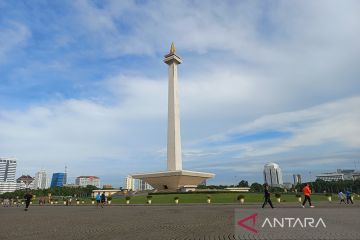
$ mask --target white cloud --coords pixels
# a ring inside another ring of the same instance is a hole
[[[9,58],[11,58],[7,55],[12,51],[25,46],[27,41],[31,35],[31,33],[27,26],[21,23],[13,21],[8,21],[5,25],[5,22],[3,26],[0,30],[0,63],[6,61],[8,57]]]
[[[90,83],[102,90],[92,96],[84,98],[70,97],[44,104],[30,103],[31,107],[25,110],[1,111],[0,120],[2,154],[16,155],[25,164],[33,164],[36,168],[47,163],[52,170],[63,165],[65,161],[80,165],[100,159],[113,159],[123,172],[144,171],[148,168],[165,166],[163,150],[166,145],[167,76],[165,65],[158,65],[173,39],[184,62],[179,68],[180,98],[185,165],[197,167],[216,166],[222,169],[225,162],[231,162],[234,171],[249,159],[254,162],[246,166],[249,171],[257,169],[267,159],[279,157],[290,164],[295,158],[283,154],[301,155],[299,149],[317,148],[320,153],[331,156],[330,150],[359,150],[359,96],[360,26],[359,3],[353,0],[345,3],[312,2],[286,3],[236,2],[218,1],[205,4],[201,1],[173,1],[162,4],[151,1],[139,5],[134,1],[110,1],[102,2],[76,1],[71,3],[72,11],[54,23],[51,29],[58,29],[54,42],[55,49],[68,47],[71,57],[57,53],[52,61],[37,59],[11,74],[14,79],[28,79],[32,71],[39,71],[45,66],[54,71],[65,69],[80,78],[83,71],[95,66],[97,61],[108,61],[111,65],[103,75],[111,76]],[[8,56],[10,52],[26,44],[31,28],[17,22],[11,22],[5,30],[0,30],[0,61]],[[227,140],[229,134],[243,134],[260,132],[269,129],[291,133],[290,137],[237,144],[233,143],[210,145],[206,144]],[[92,171],[119,171],[93,167]],[[95,99],[112,99],[106,104]],[[304,156],[303,161],[310,162],[309,156]],[[89,60],[93,65],[83,67]],[[335,149],[326,149],[331,145],[336,145]],[[147,60],[137,63],[139,57]]]
[[[342,168],[343,164],[352,165],[353,161],[358,159],[359,155],[360,143],[357,136],[360,134],[360,111],[357,106],[360,104],[360,97],[352,97],[316,106],[303,110],[264,116],[249,123],[241,125],[231,130],[224,134],[215,135],[200,141],[195,141],[191,144],[197,147],[202,153],[211,152],[217,152],[218,154],[215,158],[211,158],[207,161],[203,161],[202,165],[204,166],[208,163],[216,169],[220,167],[230,169],[234,167],[248,169],[247,165],[262,165],[267,162],[273,160],[281,163],[284,168],[294,168],[298,162],[303,168],[309,164],[313,167],[320,168],[326,163],[330,165],[339,164],[338,167]],[[277,137],[268,139],[256,138],[251,141],[234,142],[230,136],[243,136],[260,133],[267,131],[277,131],[287,133],[285,137]],[[196,161],[196,158],[190,159],[192,161]],[[355,154],[344,154],[353,152]]]

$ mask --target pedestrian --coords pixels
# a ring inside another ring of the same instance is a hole
[[[9,207],[9,200],[10,199],[6,198],[4,200],[4,207]]]
[[[312,206],[310,195],[311,195],[311,190],[309,184],[307,183],[303,189],[304,199],[303,204],[302,202],[302,207],[305,208],[305,204],[307,200],[308,201],[311,208],[314,208],[313,204]]]
[[[345,205],[345,200],[344,195],[342,191],[341,190],[338,194],[339,199],[340,201],[340,205],[343,201]]]
[[[105,192],[104,191],[101,195],[101,207],[103,208],[104,205],[106,200]]]
[[[270,198],[269,186],[267,185],[265,185],[264,192],[264,202],[262,206],[263,209],[268,202],[269,204],[271,207],[272,208],[274,208],[272,204],[272,202]]]
[[[350,201],[353,205],[353,202],[351,197],[351,193],[348,189],[346,192],[346,195],[347,203],[348,205]],[[345,201],[344,202],[345,204]]]
[[[95,199],[96,199],[97,207],[99,207],[101,201],[101,197],[100,192],[98,192]]]
[[[31,200],[33,196],[30,192],[27,192],[24,197],[25,199],[25,201],[26,205],[24,210],[27,211],[28,211],[28,210],[30,203]]]

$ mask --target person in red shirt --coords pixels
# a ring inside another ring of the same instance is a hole
[[[312,205],[310,196],[311,194],[311,190],[309,184],[307,183],[303,189],[302,191],[303,191],[304,196],[304,200],[302,204],[302,207],[305,208],[305,204],[307,200],[308,201],[311,208],[315,207]]]

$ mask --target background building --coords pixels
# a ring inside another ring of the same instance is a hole
[[[284,188],[289,190],[290,189],[294,186],[293,185],[291,182],[284,182],[283,185]]]
[[[34,178],[28,175],[23,175],[17,179],[16,182],[17,186],[17,190],[24,189],[34,189]]]
[[[0,193],[11,192],[15,191],[16,189],[16,185],[15,178],[17,162],[16,158],[8,158],[0,157]]]
[[[267,163],[264,167],[264,172],[263,170],[264,178],[264,182],[270,186],[275,187],[282,187],[283,183],[282,172],[278,164],[274,163]]]
[[[293,178],[294,186],[298,185],[296,184],[301,184],[301,175],[299,174],[293,174]]]
[[[80,186],[82,187],[86,187],[88,185],[94,186],[98,188],[100,188],[100,178],[96,176],[80,176],[76,178],[75,183],[75,184]]]
[[[110,184],[104,184],[102,188],[103,189],[114,189],[112,185]]]
[[[137,179],[137,186],[136,190],[139,191],[153,190],[154,188],[146,182],[140,179]]]
[[[41,170],[35,174],[34,187],[36,189],[47,189],[49,186],[49,180],[47,174],[45,170]]]
[[[51,187],[60,187],[67,183],[67,173],[53,173],[51,184]]]
[[[353,180],[360,179],[360,172],[353,170],[347,170],[337,169],[337,171],[335,172],[327,173],[323,173],[316,176],[317,179],[320,179],[326,181],[330,181],[349,180]]]
[[[129,175],[125,177],[124,182],[124,188],[128,190],[135,190],[135,180],[136,179],[132,178],[133,177]]]

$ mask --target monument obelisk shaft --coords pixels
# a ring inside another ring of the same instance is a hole
[[[164,61],[168,66],[168,76],[169,80],[168,85],[168,125],[167,148],[167,170],[170,171],[182,170],[182,155],[181,146],[180,123],[180,112],[179,105],[178,88],[177,65],[182,63],[181,58],[175,54],[176,50],[175,49],[174,43],[172,43],[169,54],[165,55]]]

